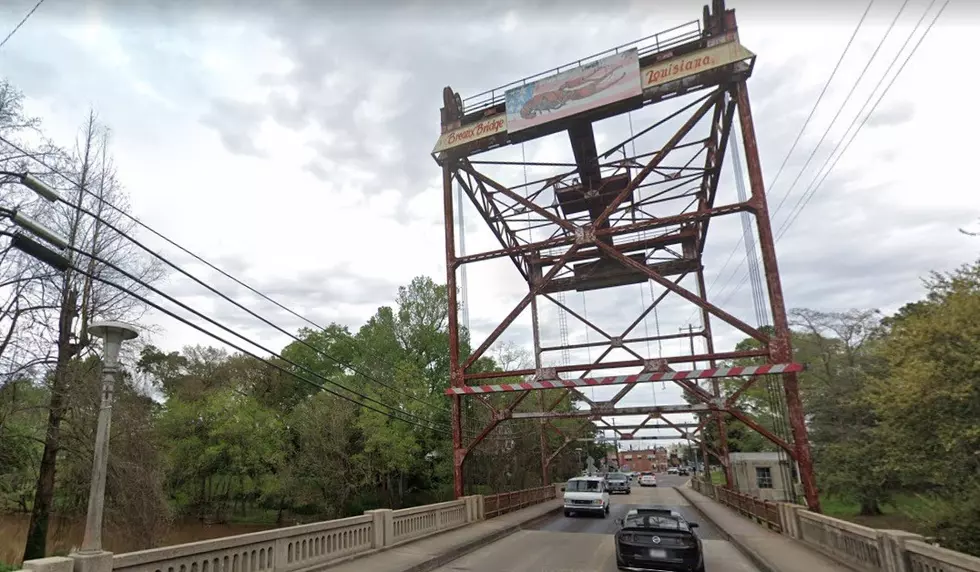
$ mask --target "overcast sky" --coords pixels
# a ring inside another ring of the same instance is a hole
[[[334,1],[277,3],[274,9],[244,2],[108,2],[47,0],[0,51],[0,71],[28,96],[28,110],[44,119],[46,133],[67,145],[92,105],[113,131],[113,151],[137,218],[318,324],[336,321],[356,328],[381,305],[392,303],[398,286],[423,273],[445,282],[440,170],[428,155],[438,136],[442,87],[450,85],[465,97],[701,17],[701,2],[518,2],[378,1],[358,10]],[[977,81],[961,67],[976,13],[964,1],[951,3],[877,110],[776,246],[788,306],[829,310],[876,307],[888,312],[921,295],[921,276],[974,260],[978,243],[956,229],[972,226],[979,212],[968,172],[972,114],[967,111]],[[742,44],[759,56],[749,87],[765,177],[770,184],[867,4],[832,2],[802,9],[794,2],[734,1]],[[929,4],[929,0],[912,0],[804,173],[802,168],[902,3],[878,0],[794,153],[769,193],[770,210],[790,194],[773,219],[777,230],[792,216],[793,209]],[[720,274],[742,231],[737,216],[713,222],[704,261],[712,300],[754,325],[751,290],[745,281],[742,247]],[[506,315],[526,289],[508,262],[474,264],[468,271],[470,323],[479,341]],[[650,298],[649,286],[567,296],[568,304],[618,334]],[[164,289],[270,347],[280,349],[288,338],[213,297],[189,281],[173,275]],[[144,235],[146,241],[291,332],[306,324],[215,275],[160,241]],[[669,334],[698,319],[687,302],[668,296],[658,316],[640,328]],[[209,340],[165,316],[151,316],[163,330],[151,340],[166,350]],[[527,144],[528,160],[563,160],[570,156],[566,135]],[[638,388],[624,404],[679,403],[679,392],[659,384]],[[494,248],[494,241],[472,210],[464,215],[468,252]],[[36,0],[7,0],[0,10],[0,30],[5,36]],[[597,127],[600,148],[611,145],[628,133],[622,116]],[[672,108],[664,103],[633,114],[638,130]],[[547,308],[542,315],[545,343],[558,341],[557,313]],[[530,320],[522,318],[503,338],[529,346]],[[717,349],[729,349],[742,337],[716,323]],[[651,347],[652,355],[687,353],[686,341]],[[586,328],[569,316],[570,341],[585,341]],[[729,162],[720,193],[734,200],[734,182]],[[513,159],[522,151],[516,146],[500,153]]]

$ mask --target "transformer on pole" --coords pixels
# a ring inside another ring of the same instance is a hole
[[[463,495],[463,465],[469,453],[500,423],[515,419],[548,419],[577,418],[603,423],[600,429],[622,431],[602,419],[619,415],[647,415],[635,432],[656,419],[690,439],[720,461],[732,486],[724,423],[733,417],[785,450],[798,464],[809,509],[820,510],[797,379],[801,364],[793,363],[789,331],[746,82],[753,70],[756,55],[740,44],[734,10],[726,10],[722,0],[703,9],[703,18],[466,99],[448,87],[444,88],[440,137],[432,153],[443,172],[450,349],[450,397],[452,404],[455,494]],[[712,218],[746,212],[753,215],[775,332],[771,337],[706,299],[702,258]],[[552,303],[607,338],[601,342],[536,348],[536,352],[567,352],[569,348],[606,347],[595,361],[545,367],[539,358],[533,369],[481,372],[469,370],[528,306],[537,346],[540,335],[537,308],[543,300]],[[466,265],[497,259],[510,259],[527,287],[527,294],[470,355],[461,357],[457,273]],[[610,296],[637,284],[651,284],[662,291],[623,332],[608,332],[566,306],[557,296],[564,291],[597,292]],[[792,432],[791,443],[774,434],[738,405],[738,397],[762,374],[781,374]],[[499,243],[499,249],[459,255],[454,229],[454,183],[458,185]],[[700,314],[702,327],[675,334],[642,337],[632,332],[664,300],[684,304]],[[571,148],[567,162],[496,161],[489,152],[566,131]],[[737,115],[751,193],[742,201],[718,183]],[[675,383],[697,403],[625,407],[616,406],[636,385],[662,381]],[[710,323],[719,320],[760,343],[757,349],[716,352]],[[642,344],[650,341],[703,338],[705,351],[694,356],[644,355]],[[463,434],[462,399],[475,397],[492,410],[492,420],[475,438]],[[602,150],[597,147],[594,124],[630,113],[631,136]],[[633,127],[633,111],[671,99],[680,109],[661,119]],[[497,171],[530,167],[555,169],[554,175],[511,185],[502,183]],[[515,410],[529,393],[540,390],[561,392],[559,398],[532,412]],[[589,400],[580,388],[614,384],[619,390],[610,401]],[[549,464],[574,438],[563,433],[564,443],[555,451],[545,451],[542,437],[542,476],[547,484]],[[667,418],[676,413],[701,413],[703,418],[691,432]],[[718,448],[708,447],[697,437],[709,420],[719,428]],[[735,393],[723,396],[718,380],[735,377],[743,383]],[[556,412],[556,406],[572,396],[588,409]],[[509,406],[493,406],[486,395],[513,393]],[[724,363],[754,357],[757,366],[729,368]],[[530,213],[535,232],[521,235]],[[656,146],[635,151],[656,134]],[[593,374],[611,370],[634,372],[626,375]],[[682,122],[674,132],[663,127],[671,121]],[[562,379],[561,374],[572,374],[578,379]],[[517,378],[521,383],[494,383]],[[697,384],[703,378],[710,389]]]

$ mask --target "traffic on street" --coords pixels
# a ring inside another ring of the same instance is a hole
[[[615,534],[620,527],[617,521],[624,518],[630,510],[653,506],[667,507],[677,511],[687,520],[699,524],[695,532],[702,540],[706,572],[757,572],[757,568],[732,545],[724,539],[723,535],[677,492],[676,487],[685,486],[690,477],[663,473],[658,475],[657,488],[633,486],[630,495],[618,494],[609,496],[610,511],[608,516],[585,514],[581,516],[566,517],[561,513],[528,529],[516,533],[439,568],[439,572],[605,572],[618,570],[616,563]]]

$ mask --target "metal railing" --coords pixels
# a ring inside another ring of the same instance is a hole
[[[980,572],[980,558],[944,548],[930,542],[923,536],[903,531],[875,529],[809,511],[802,506],[791,503],[766,501],[717,486],[699,479],[691,479],[691,486],[694,490],[727,506],[741,514],[805,544],[854,570],[869,572]]]
[[[491,518],[556,498],[556,485],[550,485],[534,488],[483,496],[485,518]]]
[[[779,532],[784,531],[777,503],[757,498],[753,496],[710,484],[698,479],[692,479],[692,487],[699,492],[714,499],[731,508],[743,516],[750,518],[772,530]]]
[[[694,20],[639,39],[565,64],[468,97],[462,100],[464,114],[468,114],[496,106],[504,101],[505,93],[513,88],[593,62],[604,57],[637,47],[639,58],[652,53],[656,53],[702,38],[701,20]]]

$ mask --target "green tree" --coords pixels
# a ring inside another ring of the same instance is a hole
[[[980,454],[980,371],[980,286],[980,261],[945,274],[935,273],[926,281],[927,295],[925,300],[913,306],[907,306],[889,321],[890,330],[881,343],[881,352],[888,365],[887,374],[874,377],[867,392],[879,422],[879,435],[888,446],[882,449],[883,457],[900,477],[905,488],[936,497],[933,514],[925,516],[925,523],[946,547],[980,555]]]

